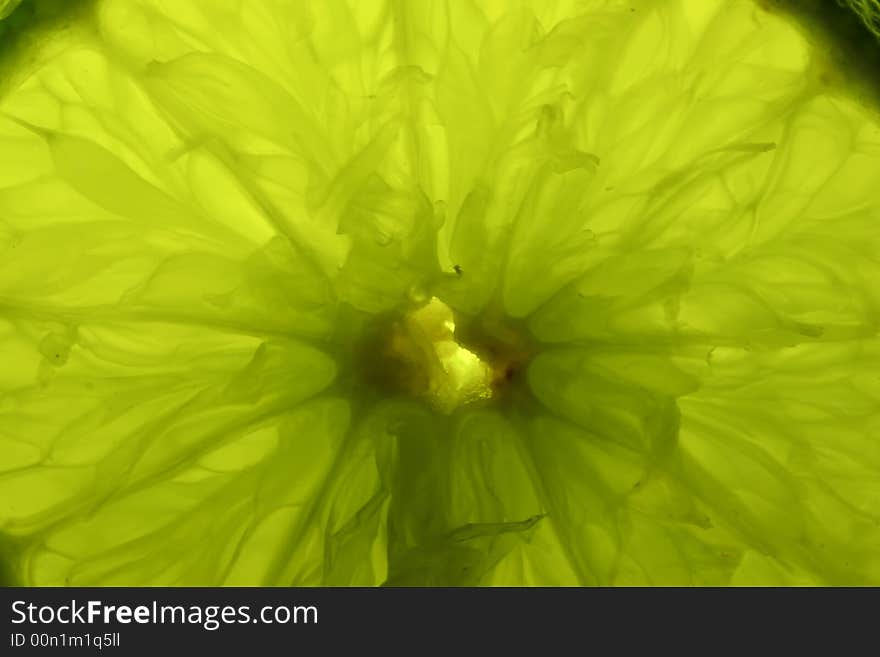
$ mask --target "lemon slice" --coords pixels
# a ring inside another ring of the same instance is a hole
[[[0,578],[21,585],[867,585],[880,583],[880,319],[880,127],[867,66],[876,59],[877,5],[873,0],[827,3],[846,28],[796,3],[741,0],[520,0],[516,2],[419,0],[104,0],[7,2],[0,11]],[[839,36],[861,34],[862,69]]]

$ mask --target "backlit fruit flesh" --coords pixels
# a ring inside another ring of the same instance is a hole
[[[818,16],[832,4],[739,0],[113,0],[0,2],[0,388],[0,579],[21,585],[880,585],[880,129],[869,68],[878,7],[872,0],[850,1],[865,42],[830,50],[836,32]]]

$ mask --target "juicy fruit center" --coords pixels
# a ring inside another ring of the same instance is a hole
[[[468,404],[499,398],[515,379],[525,360],[519,351],[509,348],[508,341],[496,339],[497,335],[481,330],[478,334],[458,326],[455,314],[449,306],[435,296],[428,300],[393,317],[387,317],[378,322],[370,338],[363,345],[363,359],[368,380],[381,389],[421,399],[438,412],[448,414]]]
[[[372,362],[369,367],[371,376],[385,387],[390,387],[408,395],[420,398],[436,410],[447,414],[467,403],[492,397],[492,367],[473,352],[456,341],[454,314],[450,307],[435,297],[426,303],[406,312],[402,316],[385,321],[374,339],[366,347],[376,352],[368,355]]]

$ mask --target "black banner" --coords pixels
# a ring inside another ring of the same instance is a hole
[[[443,649],[468,654],[476,649],[530,651],[540,654],[575,651],[582,654],[695,648],[709,651],[741,643],[745,649],[764,647],[775,637],[788,652],[799,643],[815,650],[826,640],[835,653],[864,635],[874,642],[878,595],[877,589],[692,589],[393,589],[259,588],[199,589],[167,588],[92,588],[50,589],[0,588],[4,634],[0,643],[0,654],[85,652],[117,655],[171,653],[214,650],[240,652],[258,650],[258,654],[294,654],[304,649],[330,655],[357,647],[368,654],[404,650],[415,654]]]

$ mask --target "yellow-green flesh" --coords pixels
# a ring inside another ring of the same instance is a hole
[[[31,26],[0,37],[0,579],[23,585],[711,585],[880,584],[880,128],[875,111],[847,94],[833,68],[790,19],[745,0],[97,0],[33,18]]]

